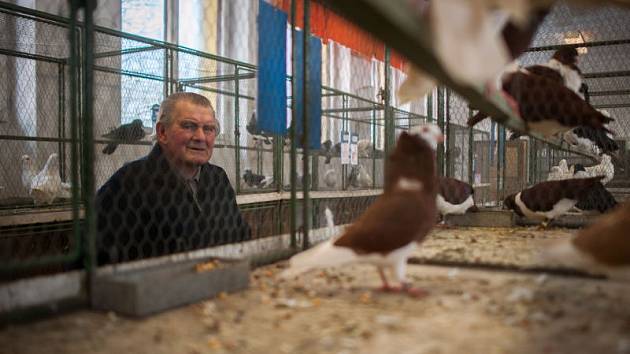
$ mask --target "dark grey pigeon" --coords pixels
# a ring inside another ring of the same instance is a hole
[[[119,143],[132,143],[143,139],[147,133],[145,130],[141,119],[136,119],[129,123],[125,124],[113,129],[109,132],[101,136],[112,141],[113,142],[108,143],[102,151],[101,153],[110,155],[115,152],[115,151]]]

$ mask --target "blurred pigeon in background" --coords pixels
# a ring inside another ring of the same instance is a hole
[[[324,182],[326,186],[330,188],[334,188],[336,186],[337,180],[337,174],[335,169],[331,168],[327,170],[326,171],[324,175]]]
[[[596,182],[578,202],[574,207],[581,211],[597,211],[601,213],[604,213],[616,207],[618,204],[615,198],[604,186],[601,182]],[[588,178],[585,168],[580,164],[577,164],[571,167],[573,167],[575,171],[574,178]]]
[[[273,184],[273,176],[266,176],[253,173],[250,169],[246,169],[242,177],[247,186],[252,187],[260,188],[264,188]]]
[[[547,179],[549,181],[567,179],[573,178],[574,172],[569,169],[566,159],[562,159],[557,166],[552,167]]]
[[[60,196],[62,189],[62,183],[59,171],[59,163],[58,154],[52,153],[49,157],[44,167],[32,180],[29,193],[34,198],[35,205],[48,204],[52,204],[56,197]]]
[[[130,123],[124,124],[114,129],[107,133],[102,135],[102,137],[112,140],[112,142],[108,143],[102,151],[102,153],[110,155],[114,153],[119,143],[132,143],[143,139],[147,134],[151,134],[150,129],[144,127],[141,119],[135,119]]]
[[[436,199],[439,213],[443,216],[450,214],[460,215],[469,212],[473,212],[478,210],[474,201],[474,188],[469,184],[451,177],[439,177],[439,187]]]
[[[320,156],[324,156],[325,158],[325,164],[329,164],[331,161],[332,157],[339,157],[341,153],[341,143],[337,143],[333,145],[332,140],[328,139],[321,143],[320,154]]]
[[[360,163],[359,165],[352,166],[348,180],[349,185],[355,188],[366,188],[372,186],[372,179],[366,170]]]
[[[588,166],[584,168],[587,176],[591,177],[600,176],[605,176],[601,181],[602,184],[605,185],[613,179],[615,174],[615,169],[611,159],[611,155],[603,154],[601,157],[600,163],[592,166]]]
[[[395,149],[386,164],[390,187],[352,224],[346,228],[342,235],[333,238],[292,257],[289,262],[289,267],[280,275],[285,278],[293,277],[314,269],[358,263],[366,263],[375,265],[381,278],[384,290],[402,290],[414,295],[423,295],[421,290],[412,288],[406,277],[406,266],[408,258],[418,243],[422,241],[434,225],[437,214],[435,199],[437,190],[435,152],[413,127],[410,133],[404,132],[400,135]],[[385,271],[389,271],[400,284],[400,288],[390,286]],[[333,230],[334,224],[331,211],[327,209],[326,216],[329,230]]]
[[[257,124],[256,111],[253,111],[249,121],[246,126],[247,132],[251,135],[255,142],[259,141],[263,141],[265,144],[269,145],[271,144],[271,140],[270,136],[263,131],[258,128]]]
[[[597,155],[606,154],[613,154],[620,149],[617,142],[613,139],[609,129],[605,127],[607,129],[598,129],[587,126],[579,126],[567,132],[565,132],[563,136],[564,140],[575,147],[579,148]],[[600,109],[599,111],[607,117],[611,117],[610,113],[606,110]]]

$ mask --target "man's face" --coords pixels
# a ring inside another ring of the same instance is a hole
[[[215,139],[218,132],[218,127],[213,113],[209,108],[197,105],[187,101],[183,100],[177,102],[175,111],[170,123],[168,126],[160,122],[157,123],[157,133],[158,141],[167,156],[177,165],[181,167],[196,167],[208,162],[212,155]]]

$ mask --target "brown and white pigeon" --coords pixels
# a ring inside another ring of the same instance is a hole
[[[387,159],[386,186],[384,193],[351,225],[340,235],[292,257],[289,262],[289,267],[280,275],[284,277],[293,277],[314,269],[358,263],[374,264],[377,268],[385,290],[395,289],[388,284],[385,270],[391,271],[403,290],[418,294],[407,281],[406,276],[407,259],[416,246],[417,242],[421,242],[433,226],[437,215],[435,200],[437,191],[435,152],[425,139],[438,139],[443,136],[436,126],[439,136],[427,135],[426,126],[419,126],[401,134],[394,151]]]
[[[564,132],[572,128],[580,126],[586,126],[610,132],[605,125],[615,119],[606,116],[594,108],[577,94],[563,84],[544,76],[533,74],[525,70],[506,73],[502,77],[501,82],[503,92],[513,101],[520,117],[524,122],[528,130],[535,131],[547,137]],[[468,126],[473,126],[486,117],[484,113],[473,116],[468,122]]]
[[[578,53],[577,49],[573,47],[562,47],[555,52],[547,63],[540,65],[534,65],[526,67],[523,70],[536,75],[547,77],[547,78],[562,84],[583,98],[582,94],[580,91],[583,79],[581,71],[577,65]]]
[[[473,212],[478,210],[474,201],[474,189],[470,184],[450,177],[439,177],[439,188],[436,200],[439,213],[443,216],[450,214],[462,215],[469,211]]]
[[[541,182],[520,192],[511,195],[505,198],[504,203],[504,208],[513,210],[517,215],[537,221],[541,221],[544,228],[554,219],[564,214],[576,205],[603,176],[596,177]]]
[[[59,171],[59,163],[58,154],[52,152],[43,168],[36,176],[34,176],[31,182],[29,193],[34,198],[35,205],[48,204],[52,204],[55,198],[59,196],[62,192],[62,183]]]
[[[595,222],[586,228],[578,232],[576,236],[570,239],[562,240],[541,251],[543,258],[549,261],[553,261],[566,266],[579,268],[604,274],[611,278],[630,281],[630,231],[630,202],[618,207],[612,211],[597,218]]]

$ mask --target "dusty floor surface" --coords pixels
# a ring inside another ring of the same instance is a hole
[[[0,330],[0,353],[409,353],[598,353],[630,353],[630,284],[602,280],[539,274],[419,265],[409,265],[408,277],[416,285],[430,292],[425,297],[415,298],[406,295],[378,291],[379,279],[373,267],[363,265],[314,272],[290,281],[280,281],[275,277],[285,264],[281,263],[254,270],[250,290],[181,308],[140,320],[123,318],[110,313],[83,311],[26,325],[13,326]],[[533,229],[472,229],[437,229],[416,253],[417,259],[464,260],[476,263],[486,262],[526,267],[536,264],[536,251],[549,239],[567,237],[571,231],[562,230],[540,231]]]

